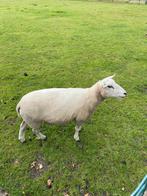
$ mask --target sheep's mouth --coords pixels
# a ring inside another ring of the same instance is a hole
[[[119,96],[118,99],[123,99],[127,96]]]

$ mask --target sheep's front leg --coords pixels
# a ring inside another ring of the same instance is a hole
[[[79,133],[82,127],[81,124],[82,123],[78,124],[75,126],[75,132],[74,137],[75,141],[80,141],[79,134]]]
[[[46,140],[47,137],[41,133],[39,129],[32,129],[33,135],[34,133],[37,137],[37,139]]]
[[[23,121],[20,126],[18,139],[19,139],[21,143],[25,142],[25,131],[27,127],[27,123],[26,125],[25,121]]]

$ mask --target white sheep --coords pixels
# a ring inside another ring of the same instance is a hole
[[[36,134],[37,138],[43,140],[47,137],[40,132],[40,128],[43,122],[46,122],[50,124],[63,124],[73,120],[76,122],[74,138],[77,141],[79,141],[79,132],[83,123],[89,118],[94,111],[97,105],[101,103],[105,98],[111,97],[122,98],[127,95],[126,91],[120,86],[112,79],[115,76],[111,76],[99,81],[90,88],[56,88],[44,89],[31,92],[23,96],[19,103],[17,105],[16,109],[17,113],[21,116],[23,120],[20,126],[19,135],[18,139],[23,143],[25,140],[25,132],[27,125],[32,128],[33,133]]]

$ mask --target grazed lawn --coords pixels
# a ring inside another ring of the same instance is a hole
[[[147,35],[147,6],[138,5],[100,3],[96,2],[55,0],[1,0],[0,5],[0,42],[0,112],[0,186],[10,193],[12,196],[29,195],[33,196],[63,195],[64,192],[68,192],[72,196],[82,195],[85,191],[95,195],[129,195],[134,189],[147,171],[146,164],[147,165],[145,143],[146,129],[146,120],[147,114],[145,110],[147,87]],[[56,126],[44,126],[43,131],[48,137],[47,141],[41,143],[32,136],[31,130],[26,131],[27,143],[22,145],[17,140],[20,121],[17,117],[15,107],[21,96],[32,90],[51,87],[86,87],[90,86],[98,80],[116,72],[116,81],[122,85],[128,92],[128,96],[125,100],[119,101],[111,99],[105,101],[97,110],[90,121],[86,123],[81,134],[81,143],[77,144],[73,139],[74,127],[72,123],[64,127]],[[42,160],[45,165],[40,175],[32,174],[31,163],[37,159]],[[54,180],[52,188],[49,190],[46,186],[46,182],[49,176]]]

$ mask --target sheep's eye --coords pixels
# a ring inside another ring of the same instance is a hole
[[[106,86],[109,88],[113,88],[113,89],[115,88],[111,85]]]

